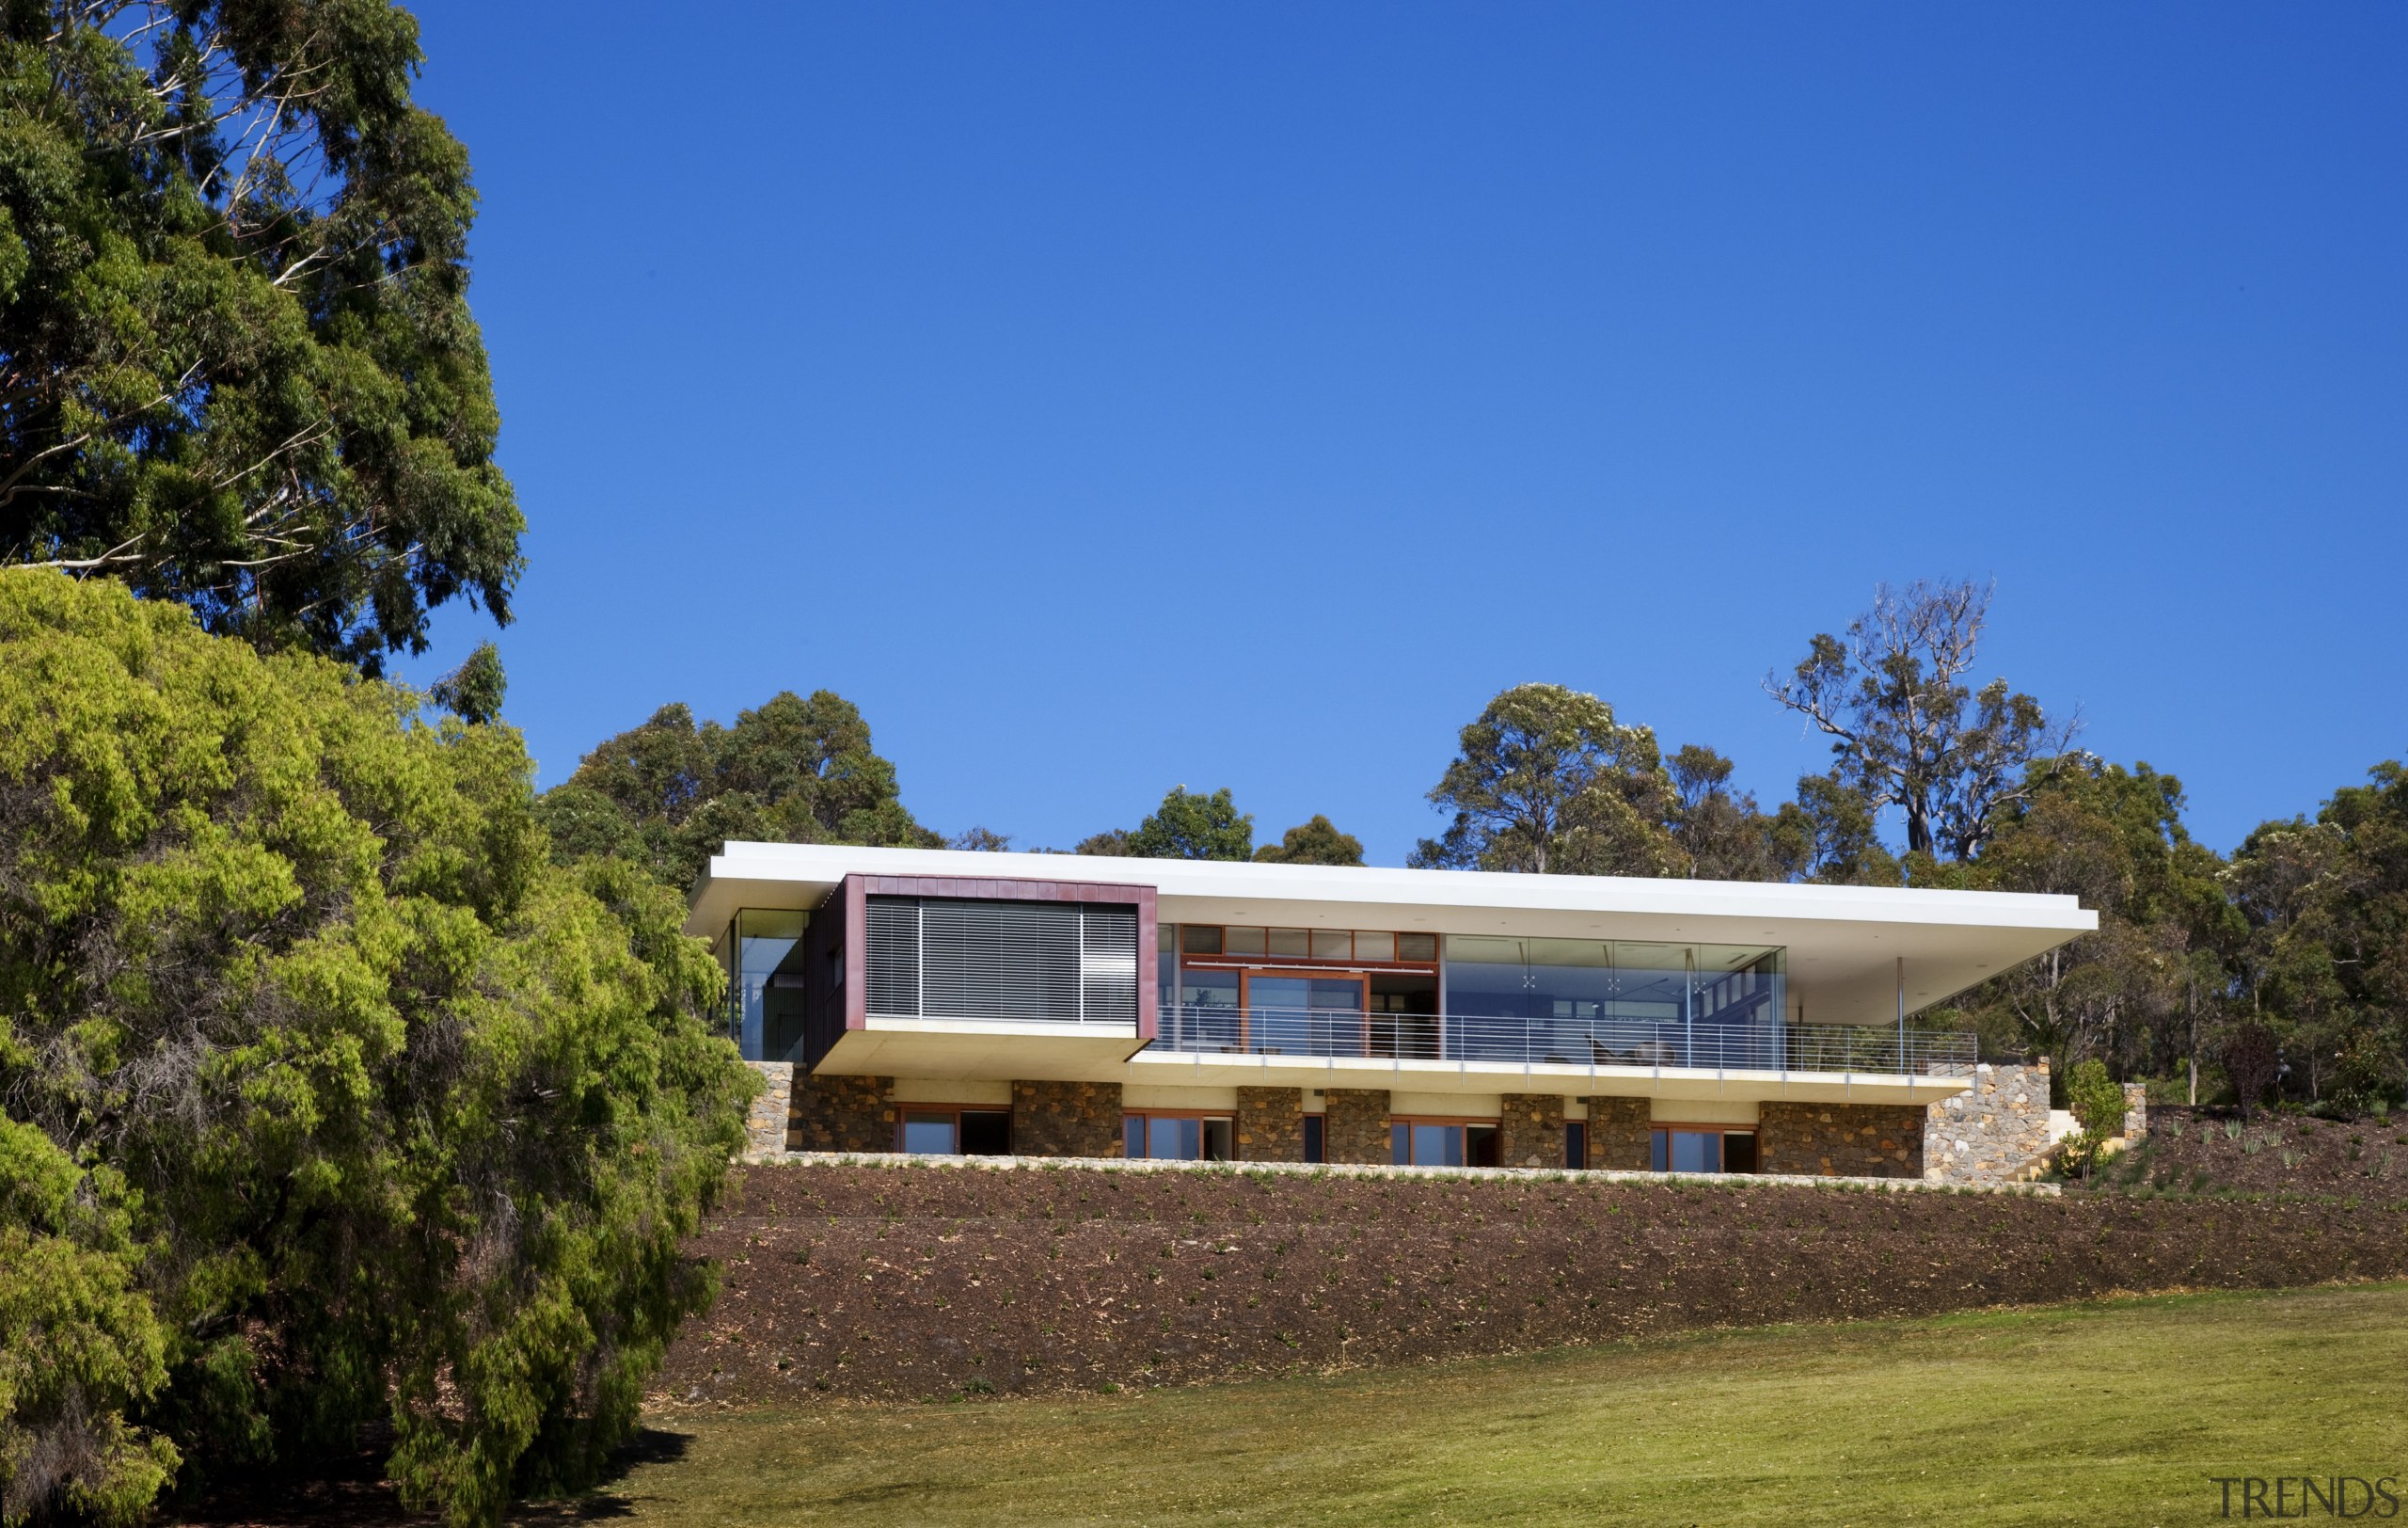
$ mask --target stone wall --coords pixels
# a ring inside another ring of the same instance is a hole
[[[1242,1161],[1301,1163],[1304,1159],[1302,1090],[1294,1088],[1241,1087],[1237,1089],[1236,1155]]]
[[[816,1152],[881,1153],[897,1150],[896,1111],[889,1100],[892,1078],[797,1073],[792,1077],[786,1139],[787,1150]]]
[[[1777,1174],[1922,1178],[1925,1165],[1925,1136],[1929,1106],[1863,1106],[1767,1102],[1761,1106],[1757,1132],[1760,1171]]]
[[[2147,1135],[2147,1100],[2146,1084],[2136,1082],[2129,1082],[2122,1085],[2126,1107],[2126,1114],[2122,1137],[2129,1141],[2137,1142]]]
[[[1384,1090],[1328,1089],[1325,1093],[1323,1147],[1325,1160],[1330,1163],[1387,1165],[1391,1160],[1389,1093]]]
[[[1588,1099],[1587,1166],[1591,1170],[1649,1170],[1652,1166],[1651,1133],[1652,1108],[1650,1099],[1626,1097],[1592,1097]]]
[[[1524,1095],[1508,1093],[1501,1096],[1498,1167],[1560,1169],[1565,1166],[1564,1100],[1559,1095]]]
[[[1012,1084],[1012,1154],[1021,1156],[1119,1157],[1123,1154],[1123,1114],[1121,1084],[1017,1079]]]
[[[763,1080],[764,1090],[752,1100],[748,1112],[746,1146],[742,1156],[749,1161],[775,1156],[784,1151],[792,1122],[792,1099],[795,1069],[792,1063],[757,1061],[748,1063]]]
[[[1971,1090],[1928,1106],[1924,1156],[1924,1175],[1932,1182],[1992,1185],[2022,1179],[2050,1148],[2050,1070],[2045,1057],[2036,1065],[1981,1063],[1977,1066]]]

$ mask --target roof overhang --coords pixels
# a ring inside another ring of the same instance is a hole
[[[689,932],[714,938],[740,908],[815,909],[849,874],[1079,882],[1152,885],[1163,925],[1190,922],[1782,947],[1788,951],[1790,1017],[1814,1022],[1878,1022],[1894,1016],[1901,978],[1908,1011],[1925,1009],[2096,929],[2097,915],[2069,896],[1754,883],[1500,873],[730,842],[711,861],[689,899]]]

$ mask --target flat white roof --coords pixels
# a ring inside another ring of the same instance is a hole
[[[1814,1022],[1877,1022],[1894,1016],[1900,960],[1909,1011],[1925,1008],[2097,928],[2097,915],[2069,896],[1664,879],[1550,875],[779,844],[731,841],[713,858],[690,897],[688,931],[716,938],[739,908],[815,908],[848,874],[1018,879],[1154,886],[1162,921],[1418,931],[1445,933],[1657,941],[1785,947],[1789,952],[1789,1017]]]

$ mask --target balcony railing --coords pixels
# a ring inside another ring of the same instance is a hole
[[[1893,1028],[1879,1026],[1724,1024],[1587,1019],[1387,1014],[1339,1011],[1164,1005],[1154,1048],[1187,1053],[1632,1068],[1948,1076],[1971,1075],[1977,1058],[1975,1036],[1963,1033]]]

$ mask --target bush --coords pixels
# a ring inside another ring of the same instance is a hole
[[[112,583],[0,572],[0,1086],[8,1146],[0,1167],[0,1499],[13,1517],[58,1504],[121,1516],[137,1511],[180,1463],[186,1487],[227,1466],[308,1460],[381,1416],[394,1427],[393,1472],[407,1500],[464,1522],[493,1520],[515,1490],[574,1485],[631,1430],[641,1390],[680,1318],[708,1302],[711,1278],[679,1252],[720,1187],[754,1081],[712,1024],[721,979],[704,947],[682,934],[680,899],[613,861],[554,867],[531,811],[530,763],[513,730],[420,719],[417,696],[323,661],[203,635],[182,608],[140,602]],[[63,1361],[53,1318],[24,1313],[47,1299],[92,1332]]]
[[[2060,1148],[2067,1165],[2079,1170],[2086,1180],[2108,1142],[2121,1135],[2126,1112],[2124,1093],[2101,1061],[2092,1058],[2079,1063],[2069,1074],[2067,1085],[2069,1106],[2082,1128]]]
[[[2277,1078],[2280,1063],[2279,1051],[2273,1034],[2264,1025],[2252,1021],[2238,1026],[2226,1040],[2222,1049],[2222,1060],[2245,1121]]]

